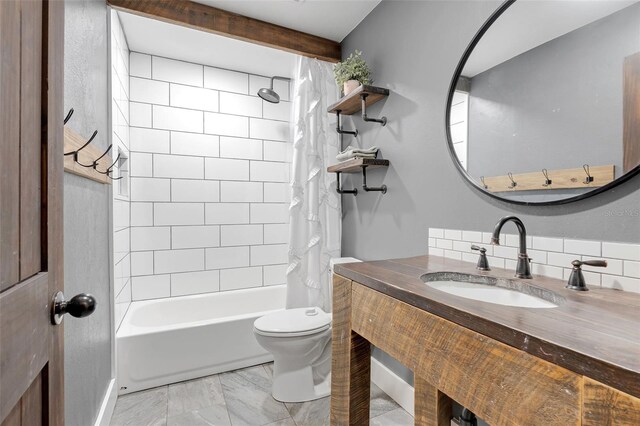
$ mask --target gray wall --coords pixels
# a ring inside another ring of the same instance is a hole
[[[617,177],[622,174],[623,147],[622,139],[623,71],[624,58],[640,51],[640,2],[636,4],[539,46],[479,74],[472,78],[469,102],[469,144],[468,171],[473,177],[503,175],[510,171],[514,173],[581,167],[585,163],[593,166],[615,164]],[[509,10],[499,19],[510,19]]]
[[[356,144],[381,147],[382,156],[392,161],[388,171],[371,171],[368,175],[368,184],[373,186],[384,182],[389,187],[386,195],[360,192],[357,197],[343,195],[343,255],[368,260],[424,255],[427,251],[427,227],[490,231],[501,216],[513,213],[522,218],[530,234],[544,236],[556,236],[640,243],[640,175],[604,194],[568,205],[535,207],[516,206],[490,198],[471,187],[455,168],[448,152],[445,125],[445,109],[451,77],[463,52],[475,33],[501,2],[495,1],[383,1],[342,43],[345,56],[357,48],[362,51],[374,74],[375,83],[391,89],[391,97],[367,110],[371,116],[387,115],[389,122],[385,128],[373,123],[364,123],[358,116],[352,120],[361,133]],[[345,187],[362,184],[360,175],[345,178]],[[410,373],[384,361],[409,379]],[[355,143],[345,136],[344,145]],[[507,233],[516,231],[508,225]],[[345,127],[350,127],[349,120],[345,120]]]
[[[69,298],[84,291],[93,294],[98,302],[96,312],[90,317],[78,319],[67,316],[64,322],[65,332],[65,410],[66,424],[70,426],[87,426],[94,423],[111,377],[111,335],[112,331],[109,239],[110,187],[65,172],[64,183],[64,251],[65,295]],[[65,5],[65,82],[64,99],[65,111],[72,107],[76,110],[67,126],[88,137],[96,129],[100,132],[92,144],[104,149],[108,146],[108,89],[107,38],[107,8],[103,0],[66,0]]]

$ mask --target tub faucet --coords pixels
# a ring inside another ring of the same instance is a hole
[[[515,276],[518,278],[523,278],[528,279],[532,278],[530,270],[530,260],[527,254],[526,241],[526,230],[522,221],[517,216],[505,216],[499,220],[494,229],[490,244],[496,245],[500,245],[499,240],[499,236],[502,228],[506,222],[513,221],[517,228],[519,233],[519,251]]]

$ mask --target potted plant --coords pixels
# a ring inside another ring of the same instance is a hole
[[[362,84],[371,84],[371,74],[368,66],[362,57],[362,52],[355,50],[355,52],[350,54],[345,60],[334,65],[334,76],[339,87],[343,87],[344,95],[346,96]]]

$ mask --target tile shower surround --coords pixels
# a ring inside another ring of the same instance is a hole
[[[284,284],[288,250],[289,171],[291,154],[290,133],[290,86],[285,82],[276,81],[275,89],[281,96],[281,104],[270,104],[257,97],[258,88],[269,86],[269,78],[132,52],[130,58],[131,242],[132,300],[140,300],[230,290],[268,285]]]
[[[640,244],[635,244],[534,236],[527,236],[527,251],[532,260],[531,268],[532,274],[567,280],[571,272],[571,260],[605,259],[609,263],[606,268],[583,266],[583,271],[587,284],[592,287],[610,288],[640,293]],[[486,248],[490,266],[494,268],[504,268],[515,271],[520,236],[511,234],[500,234],[501,246],[490,245],[491,233],[487,232],[429,228],[428,233],[428,254],[476,263],[478,259],[478,253],[469,249],[472,244],[480,245]]]
[[[131,302],[131,277],[130,232],[130,216],[129,183],[127,179],[112,181],[113,185],[113,271],[115,304],[114,311],[114,321],[117,330]],[[112,96],[111,105],[113,150],[111,154],[114,159],[120,151],[125,157],[130,158],[129,145],[129,61],[130,51],[116,11],[111,11],[111,90]]]

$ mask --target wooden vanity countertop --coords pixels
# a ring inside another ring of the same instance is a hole
[[[514,271],[496,268],[488,272],[481,272],[475,269],[475,264],[434,256],[421,256],[409,258],[334,265],[335,273],[411,305],[579,374],[592,378],[619,390],[640,398],[640,294],[590,286],[590,291],[582,292],[565,289],[566,281],[539,276],[527,281],[514,278]],[[420,279],[424,273],[455,272],[511,279],[552,291],[565,300],[557,307],[544,309],[505,306],[462,298],[431,288]]]

